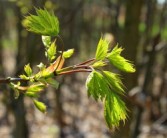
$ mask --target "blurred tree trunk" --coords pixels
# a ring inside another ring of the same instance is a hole
[[[16,68],[17,66],[16,72],[14,76],[17,76],[23,73],[23,69],[25,64],[30,63],[31,65],[35,62],[37,62],[41,61],[41,55],[44,55],[39,53],[43,52],[44,54],[44,51],[39,48],[41,48],[41,44],[40,37],[36,37],[36,35],[28,32],[27,35],[23,35],[24,30],[25,31],[21,24],[23,16],[21,12],[21,8],[23,7],[15,6],[15,10],[17,14],[17,21],[18,41],[18,46],[16,60]],[[29,137],[29,133],[28,126],[26,119],[26,111],[24,105],[24,96],[22,95],[20,95],[18,99],[14,99],[14,93],[12,90],[11,95],[11,104],[13,111],[15,119],[15,127],[13,132],[14,138],[27,138]],[[35,3],[36,2],[32,3],[37,7],[37,4],[39,7],[42,3],[43,5],[45,1],[41,1],[43,2]]]
[[[59,3],[59,11],[61,16],[60,17],[60,25],[63,26],[61,35],[63,35],[63,39],[65,47],[64,51],[65,50],[70,48],[74,48],[75,49],[75,53],[79,51],[79,45],[81,33],[82,27],[81,28],[82,14],[82,9],[81,11],[84,2],[83,0],[77,1],[78,0],[67,1],[61,0]],[[63,117],[64,117],[63,104],[61,100],[62,100],[62,93],[60,87],[59,88],[55,93],[56,107],[55,117],[59,124],[60,128],[60,137],[64,137],[64,133],[63,129],[66,124]],[[72,83],[76,80],[74,76],[71,77],[73,78],[71,83],[74,84]],[[65,81],[63,79],[61,83],[60,81],[60,84],[67,85],[63,82]],[[75,127],[74,124],[70,124],[73,126],[71,127]],[[63,43],[59,43],[60,47],[62,44]]]
[[[134,62],[134,64],[136,63],[137,47],[139,43],[140,38],[139,31],[140,18],[142,6],[143,4],[143,0],[137,0],[139,1],[133,0],[127,0],[126,5],[126,10],[125,25],[124,29],[123,46],[125,47],[126,51],[125,53],[124,51],[125,57],[129,60],[130,60]],[[129,90],[137,84],[137,73],[133,73],[135,74],[130,74],[124,75],[125,85],[127,88]]]
[[[5,10],[3,2],[0,2],[0,8],[1,10],[0,15],[1,19],[0,26],[0,71],[1,75],[3,71],[2,68],[2,61],[3,57],[2,56],[3,46],[2,41],[2,37],[4,33],[5,28],[4,30],[5,26]]]
[[[156,1],[158,0],[147,0],[146,3],[147,8],[146,17],[146,23],[145,38],[144,47],[145,49],[143,50],[146,50],[146,48],[150,42],[151,38],[152,35],[151,35],[153,27],[155,12],[156,14],[156,3],[157,5]]]
[[[116,43],[118,39],[119,40],[120,35],[119,34],[120,30],[119,25],[119,21],[118,23],[119,19],[118,19],[120,12],[120,10],[122,2],[121,0],[117,0],[113,2],[110,0],[106,0],[108,8],[110,9],[111,13],[110,15],[112,16],[110,17],[112,22],[110,26],[111,26],[110,29],[111,33],[113,33],[115,37],[116,41],[115,39]],[[114,9],[114,16],[112,13],[111,9]]]
[[[10,95],[11,93],[11,107],[12,107],[15,120],[15,127],[13,131],[13,134],[14,138],[28,138],[28,128],[26,120],[26,111],[25,111],[23,95],[19,96],[19,98],[17,99],[14,98],[14,91],[11,90]],[[15,7],[18,19],[17,25],[18,35],[18,50],[16,60],[16,66],[17,68],[15,76],[17,76],[22,73],[21,72],[24,62],[25,64],[26,56],[25,51],[24,38],[21,33],[23,29],[21,24],[22,18],[21,11],[20,13],[20,8],[16,6],[17,7]]]
[[[141,11],[143,3],[143,0],[127,0],[125,4],[126,8],[125,21],[123,38],[121,46],[122,44],[125,49],[127,51],[123,53],[126,59],[133,61],[134,65],[136,63],[137,47],[139,43],[139,27]],[[136,73],[130,74],[123,74],[124,82],[125,86],[127,87],[127,91],[134,87],[136,84],[137,86],[137,71]],[[114,137],[117,138],[123,137],[125,138],[129,138],[130,136],[130,128],[131,116],[133,116],[129,114],[130,118],[129,116],[128,121],[126,121],[125,125],[120,128],[121,132],[115,134]],[[128,104],[127,103],[128,108],[130,108],[132,107]],[[131,108],[130,111],[132,110]]]

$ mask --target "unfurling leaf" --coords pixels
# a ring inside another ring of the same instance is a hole
[[[25,26],[25,27],[28,31],[36,33],[41,35],[50,36],[57,36],[59,32],[59,22],[57,18],[53,13],[54,12],[50,13],[47,10],[37,9],[36,10],[37,15],[32,15],[26,16],[26,18],[23,25]]]
[[[106,57],[108,49],[108,47],[109,43],[107,42],[108,41],[102,38],[100,38],[97,48],[95,58],[98,60],[102,60]]]
[[[104,115],[107,123],[110,128],[114,127],[118,127],[120,120],[125,121],[127,115],[126,111],[126,107],[124,103],[120,98],[118,95],[118,93],[114,91],[115,89],[118,90],[123,91],[121,85],[120,87],[121,83],[119,79],[116,75],[106,71],[101,73],[103,73],[103,75],[100,73],[96,71],[92,71],[89,75],[86,82],[87,92],[88,90],[88,96],[92,96],[95,100],[102,99],[100,100],[105,101],[104,108]],[[114,79],[118,82],[114,83],[113,81],[115,81],[110,79]]]
[[[105,76],[107,83],[108,81],[108,85],[111,86],[111,87],[114,91],[120,93],[121,95],[124,91],[123,87],[122,89],[123,85],[122,82],[120,78],[117,74],[107,71],[103,71],[104,75],[104,78]]]
[[[27,92],[23,95],[33,98],[38,98],[39,96],[39,94],[35,92]]]
[[[51,37],[49,36],[43,36],[42,34],[42,41],[44,45],[44,46],[49,47],[51,43]]]
[[[19,76],[21,79],[28,80],[30,78],[25,75],[21,75]]]
[[[49,78],[44,80],[47,81],[45,82],[51,85],[51,86],[57,89],[59,85],[59,84],[55,79]]]
[[[116,93],[112,92],[110,92],[107,96],[105,100],[104,114],[105,118],[106,121],[109,128],[118,127],[121,120],[122,121],[124,122],[126,120],[127,116],[127,110],[125,104],[119,97]]]
[[[63,53],[63,57],[65,58],[69,58],[73,55],[74,51],[74,49],[70,49],[64,52]]]
[[[95,68],[106,66],[104,65],[108,65],[103,61],[100,60],[96,62],[91,66]]]
[[[18,98],[20,94],[19,89],[20,91],[19,86],[20,88],[20,82],[16,83],[18,84],[10,83],[10,87],[14,90],[14,98],[17,99],[18,99]]]
[[[44,113],[46,113],[46,105],[42,102],[38,101],[34,99],[33,101],[35,106],[36,106],[38,110]]]
[[[47,50],[47,54],[46,52],[47,57],[50,62],[54,60],[55,59],[56,51],[56,46],[55,41],[54,41]]]
[[[38,83],[34,84],[31,84],[33,85],[29,86],[26,92],[38,92],[42,91],[45,87],[46,86],[42,83]]]
[[[109,90],[109,88],[103,77],[100,73],[96,71],[92,71],[89,75],[86,81],[86,85],[88,93],[88,96],[92,96],[95,100],[101,99],[102,100],[106,95]]]
[[[129,63],[131,62],[125,59],[125,58],[120,55],[123,50],[120,46],[120,49],[117,45],[107,56],[107,57],[111,64],[112,64],[119,69],[126,72],[135,72],[135,69],[132,63]]]
[[[26,66],[25,64],[24,70],[28,77],[32,75],[32,70],[29,64],[27,64]]]

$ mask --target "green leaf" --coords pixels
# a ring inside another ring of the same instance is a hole
[[[38,101],[34,99],[33,101],[35,106],[36,106],[38,110],[44,113],[46,113],[46,105],[42,102]]]
[[[21,79],[28,80],[30,80],[28,79],[30,78],[25,75],[21,75],[19,76]]]
[[[107,64],[103,61],[100,60],[96,62],[91,66],[95,68],[106,66],[105,65]]]
[[[10,83],[10,87],[14,90],[14,98],[17,99],[18,99],[18,98],[20,94],[19,90],[20,84],[20,82],[16,83],[18,84]]]
[[[38,92],[42,91],[45,87],[46,86],[42,83],[38,83],[34,84],[31,84],[33,85],[29,86],[26,92]]]
[[[64,52],[63,53],[63,57],[65,58],[69,58],[73,55],[74,51],[74,49],[70,49]]]
[[[97,48],[95,58],[98,60],[102,60],[106,57],[108,49],[108,47],[109,43],[107,42],[108,41],[102,38],[100,38]]]
[[[110,92],[107,96],[105,100],[105,101],[104,113],[105,119],[109,128],[118,127],[121,120],[122,121],[124,122],[126,120],[127,116],[127,109],[124,102],[122,101],[116,93],[112,92]]]
[[[46,53],[48,59],[50,62],[54,60],[55,58],[56,53],[56,49],[55,40],[50,46],[47,51],[47,55]]]
[[[33,98],[38,98],[39,96],[39,94],[35,92],[27,92],[23,95]]]
[[[104,115],[107,123],[109,127],[110,128],[114,127],[118,127],[120,121],[125,121],[125,120],[127,116],[126,110],[127,110],[125,105],[124,103],[116,92],[112,89],[111,88],[109,82],[111,81],[110,79],[116,79],[116,81],[120,81],[115,74],[111,74],[111,73],[106,71],[102,73],[104,74],[104,76],[98,72],[94,70],[89,75],[86,82],[86,86],[88,91],[88,96],[92,96],[95,100],[101,99],[102,101],[105,100],[104,106]],[[110,78],[108,78],[106,80],[106,76]],[[112,75],[112,78],[111,77]]]
[[[53,13],[54,12],[50,13],[45,9],[43,10],[41,9],[36,9],[36,11],[37,15],[32,15],[26,16],[23,26],[24,25],[28,31],[36,33],[41,35],[50,36],[57,36],[59,32],[59,22],[57,18]]]
[[[133,65],[130,61],[126,60],[125,58],[120,55],[123,50],[121,47],[119,49],[118,44],[107,56],[107,57],[111,64],[112,64],[119,69],[126,72],[135,72],[135,69]]]
[[[107,71],[103,71],[104,75],[105,79],[106,77],[106,81],[107,81],[109,86],[111,86],[111,87],[114,91],[120,93],[118,94],[122,94],[124,91],[123,87],[122,89],[123,85],[123,84],[120,78],[117,74]]]
[[[19,90],[18,89],[14,89],[14,98],[17,99],[18,99],[18,98],[20,94]]]
[[[98,72],[94,70],[94,71],[91,72],[88,77],[86,81],[86,87],[88,92],[88,96],[92,96],[95,100],[101,99],[102,100],[106,95],[109,90],[109,88],[106,82],[105,81],[103,76]]]
[[[32,74],[32,70],[29,64],[27,64],[26,66],[25,64],[24,70],[28,77],[30,77]]]
[[[51,86],[57,89],[59,85],[59,84],[55,79],[49,78],[44,80],[47,81],[45,82],[51,85]]]
[[[46,36],[42,35],[42,41],[44,45],[44,46],[49,47],[51,43],[51,37],[50,36]]]

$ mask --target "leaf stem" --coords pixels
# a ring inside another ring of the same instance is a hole
[[[92,70],[83,69],[79,69],[77,70],[73,70],[62,72],[59,74],[57,75],[64,75],[71,74],[79,72],[92,72]]]
[[[95,58],[91,58],[93,59],[90,59],[79,64],[77,65],[84,65],[92,62],[95,61]]]

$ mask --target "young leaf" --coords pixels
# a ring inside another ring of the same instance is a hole
[[[56,49],[55,40],[50,46],[47,51],[47,55],[48,59],[50,62],[55,59],[56,51]]]
[[[107,96],[105,100],[104,114],[107,124],[109,128],[117,127],[119,126],[119,122],[122,121],[124,122],[126,120],[127,116],[127,110],[124,102],[118,97],[116,93],[112,92],[110,92]]]
[[[94,71],[91,72],[88,77],[86,81],[86,87],[88,92],[88,96],[92,96],[95,100],[101,99],[102,100],[106,95],[109,90],[109,88],[106,82],[105,81],[104,77],[98,72],[94,70]]]
[[[119,69],[126,72],[135,72],[135,68],[134,68],[133,64],[129,63],[131,62],[125,59],[125,58],[120,55],[123,50],[123,49],[118,47],[117,45],[107,56],[107,57],[111,64],[112,64]]]
[[[105,40],[106,39],[100,38],[97,48],[95,58],[98,60],[102,60],[106,57],[108,49],[108,47],[109,43]]]
[[[114,89],[114,91],[120,93],[121,95],[124,91],[123,87],[122,89],[123,85],[122,82],[118,75],[114,73],[107,71],[103,71],[104,75],[104,78],[105,76],[107,83],[108,81],[108,85],[111,86],[112,89]]]
[[[64,52],[63,53],[63,57],[65,58],[69,58],[73,55],[74,51],[74,49],[70,49]]]
[[[28,88],[26,92],[39,92],[43,90],[45,86],[43,83],[36,83],[38,84],[33,84],[30,86]]]
[[[59,22],[57,18],[53,13],[49,13],[46,9],[44,10],[40,9],[36,9],[36,11],[37,15],[31,15],[27,16],[23,25],[25,26],[28,31],[36,33],[41,35],[50,36],[57,36],[59,32]]]
[[[39,94],[35,92],[27,92],[23,95],[33,98],[38,98],[39,96]]]
[[[50,36],[46,36],[42,35],[42,41],[44,45],[44,46],[49,47],[51,43],[51,37]]]
[[[28,79],[30,78],[25,75],[21,75],[19,76],[21,79],[28,80],[30,80]]]
[[[18,99],[18,98],[20,94],[19,90],[18,89],[14,89],[14,98],[17,99]]]
[[[57,89],[59,85],[59,83],[55,80],[51,78],[47,78],[49,79],[45,79],[46,83],[50,84],[51,86]]]
[[[46,105],[42,102],[38,101],[34,99],[33,101],[35,106],[36,106],[38,110],[44,113],[46,113]]]
[[[29,64],[27,64],[26,66],[25,64],[24,70],[28,77],[32,75],[32,70]]]
[[[96,62],[91,66],[95,68],[106,66],[105,65],[107,64],[103,61],[100,60]]]

